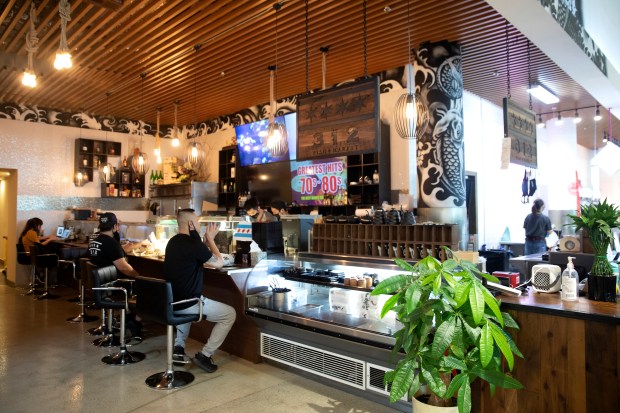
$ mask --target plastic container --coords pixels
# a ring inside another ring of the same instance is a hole
[[[568,261],[567,268],[563,271],[562,276],[561,283],[562,281],[561,299],[564,301],[576,301],[578,298],[578,285],[579,277],[577,272],[574,268],[574,265],[572,261],[575,258],[569,256]]]

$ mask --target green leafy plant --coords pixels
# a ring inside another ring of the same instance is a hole
[[[371,294],[394,294],[386,301],[381,314],[382,318],[390,311],[394,311],[402,326],[395,334],[396,343],[393,352],[403,352],[404,356],[384,378],[384,382],[391,384],[390,401],[395,403],[405,395],[414,396],[424,384],[430,392],[429,404],[439,406],[452,405],[456,396],[459,413],[471,412],[471,383],[477,378],[487,381],[494,393],[496,386],[512,389],[518,389],[523,387],[519,381],[504,372],[502,357],[511,371],[514,365],[514,356],[523,357],[505,327],[518,329],[518,325],[509,314],[501,311],[499,301],[486,289],[479,276],[498,283],[496,278],[480,271],[474,264],[464,261],[458,262],[451,258],[441,262],[429,255],[414,265],[397,258],[394,262],[407,273],[393,276],[379,283]],[[452,251],[446,248],[445,253],[452,257]]]
[[[566,214],[573,222],[565,225],[572,225],[578,230],[582,229],[586,231],[592,245],[595,255],[595,259],[590,274],[598,276],[613,276],[613,270],[607,258],[607,251],[613,236],[611,230],[614,228],[620,228],[620,211],[617,206],[607,203],[607,198],[602,202],[582,206],[580,215]]]

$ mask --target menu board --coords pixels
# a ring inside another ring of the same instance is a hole
[[[346,205],[347,201],[347,168],[346,157],[336,157],[338,158],[317,159],[295,162],[291,161],[291,174],[292,200],[300,205],[308,205],[312,206],[327,205]]]

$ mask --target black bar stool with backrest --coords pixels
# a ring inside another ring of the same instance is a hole
[[[55,299],[60,296],[49,293],[48,280],[48,271],[51,269],[58,268],[60,263],[66,264],[70,264],[74,266],[74,272],[75,270],[75,263],[71,261],[60,259],[57,254],[47,252],[42,244],[36,243],[31,247],[30,254],[34,268],[40,268],[44,270],[44,293],[34,297],[37,299]]]
[[[102,358],[103,363],[111,365],[124,365],[136,363],[145,359],[145,354],[138,352],[128,351],[125,339],[125,319],[126,313],[129,309],[129,296],[126,288],[113,285],[117,282],[131,282],[134,280],[123,279],[119,278],[115,265],[92,269],[93,285],[93,292],[96,304],[102,308],[112,310],[116,309],[121,311],[120,320],[120,351]],[[117,294],[106,294],[106,292],[120,292],[121,297]]]
[[[194,375],[185,371],[175,371],[173,367],[173,332],[174,326],[191,322],[196,322],[202,319],[202,305],[198,314],[190,314],[176,315],[173,310],[173,305],[190,302],[200,302],[199,298],[184,300],[173,302],[172,288],[170,283],[164,280],[142,277],[136,277],[137,305],[137,312],[143,319],[167,325],[167,371],[156,373],[148,377],[144,382],[150,387],[156,389],[174,389],[182,387],[194,381]]]
[[[111,315],[113,311],[98,307],[93,303],[96,308],[101,310],[101,322],[99,326],[87,330],[87,333],[93,336],[105,336],[105,338],[93,340],[93,345],[100,346],[108,346],[107,342],[102,345],[102,340],[110,340],[110,346],[119,345],[120,343],[117,338],[115,345],[112,341],[114,337],[111,333],[112,329],[108,330],[106,311],[109,311]],[[92,293],[93,281],[92,270],[97,268],[90,260],[89,258],[80,258],[80,265],[83,290],[83,295],[84,305],[86,308],[86,300],[87,292]]]
[[[63,254],[63,257],[72,259],[74,263],[78,260],[80,271],[80,277],[76,278],[75,269],[74,270],[74,277],[78,280],[79,296],[79,303],[81,307],[81,313],[77,316],[68,318],[67,321],[74,323],[81,323],[97,321],[100,317],[87,314],[85,311],[85,286],[83,281],[93,278],[89,274],[87,265],[88,259],[83,257],[85,249],[77,247],[75,248],[66,248],[62,250]]]
[[[17,257],[17,262],[22,265],[30,267],[30,275],[31,281],[29,285],[30,289],[22,295],[30,295],[36,293],[36,273],[35,268],[32,262],[31,255],[25,249],[23,243],[16,243]]]

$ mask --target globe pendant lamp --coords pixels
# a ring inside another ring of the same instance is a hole
[[[281,3],[276,3],[273,7],[275,11],[275,49],[276,53],[274,66],[269,66],[270,76],[270,111],[266,145],[268,150],[272,157],[280,157],[287,153],[288,149],[288,137],[286,129],[284,125],[275,121],[275,116],[277,112],[277,104],[274,91],[276,84],[276,75],[278,56],[278,12],[281,7]]]
[[[202,144],[195,140],[199,133],[198,128],[198,123],[196,120],[193,136],[188,145],[186,152],[185,160],[193,170],[198,171],[202,166],[204,162],[204,152]],[[196,71],[194,71],[194,80],[193,113],[194,119],[197,119],[196,111],[197,97],[197,80]],[[194,45],[195,53],[195,60],[197,60],[198,51],[200,50],[201,44]]]
[[[408,43],[408,52],[409,62],[406,66],[407,88],[407,92],[401,95],[397,101],[394,112],[394,125],[398,134],[404,139],[416,139],[417,113],[415,90],[415,83],[413,66],[411,62],[411,50],[409,24],[409,2],[407,2],[407,21]]]

